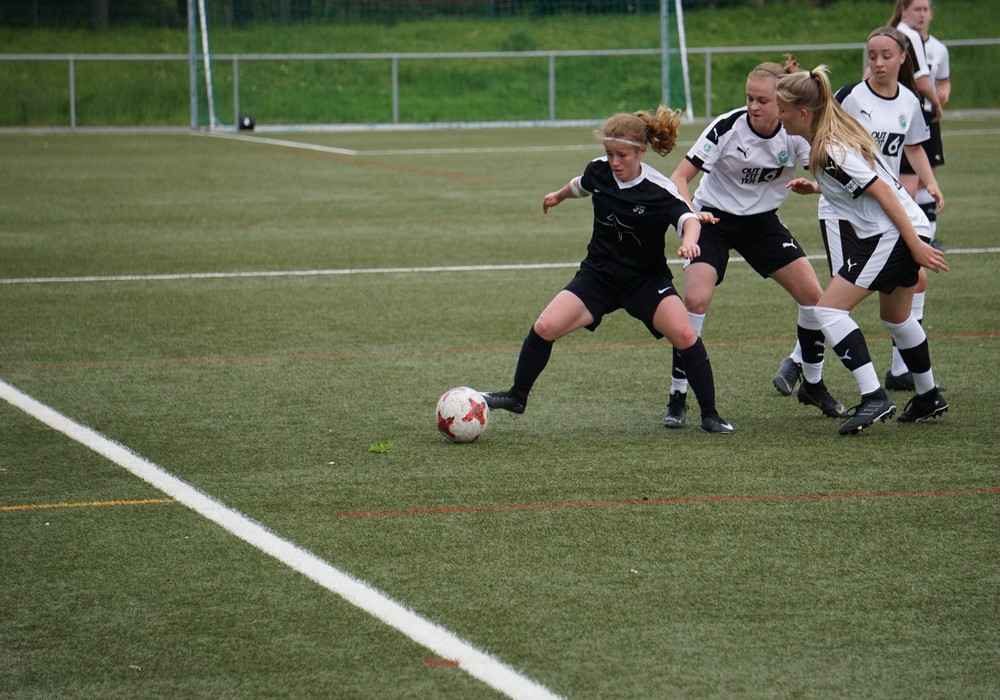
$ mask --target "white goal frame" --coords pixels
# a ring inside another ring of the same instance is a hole
[[[205,0],[197,0],[197,26],[189,12],[189,43],[192,48],[191,66],[192,84],[192,127],[196,126],[198,122],[196,59],[195,54],[199,36],[200,40],[209,122],[208,126],[210,131],[223,126],[217,119],[215,110],[212,71],[211,64],[211,53],[209,48],[208,21]]]
[[[671,91],[670,51],[669,40],[670,18],[670,0],[660,0],[661,73],[661,103],[670,107]],[[686,118],[690,120],[694,118],[692,103],[685,28],[683,16],[682,0],[675,0],[675,13],[679,45],[678,51],[681,61],[684,101],[684,113]]]
[[[227,128],[217,117],[214,99],[212,64],[212,56],[209,45],[209,33],[206,0],[188,3],[189,54],[191,128],[197,128],[199,124],[198,52],[200,48],[208,115],[208,130],[239,127],[235,124]],[[669,37],[670,11],[670,0],[660,0],[661,60],[661,104],[671,106],[670,45]],[[676,22],[679,44],[678,52],[681,62],[684,100],[683,113],[688,120],[694,120],[688,59],[688,51],[683,14],[682,0],[674,0]],[[396,65],[394,60],[392,73],[395,77]],[[550,104],[550,111],[554,110],[554,104]]]

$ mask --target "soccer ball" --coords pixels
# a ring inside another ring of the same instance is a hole
[[[449,441],[457,443],[468,443],[477,440],[487,428],[489,416],[489,408],[483,396],[475,390],[467,387],[457,387],[449,390],[442,395],[437,404],[437,428]]]

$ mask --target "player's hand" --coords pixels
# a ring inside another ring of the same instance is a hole
[[[698,219],[700,223],[707,223],[714,224],[719,222],[721,220],[719,218],[710,212],[704,211],[696,212]]]
[[[688,260],[692,260],[700,255],[700,246],[696,243],[682,243],[677,252],[678,256]]]
[[[819,193],[816,183],[806,178],[796,178],[787,183],[786,188],[798,194],[806,195]]]
[[[911,251],[915,261],[922,266],[936,273],[942,271],[949,271],[942,251],[921,240],[915,251]]]
[[[563,200],[559,191],[555,192],[551,192],[546,195],[543,200],[543,213],[547,213],[550,208],[556,206]]]
[[[945,207],[945,200],[943,194],[936,185],[927,185],[926,190],[935,200],[937,208],[937,212],[939,212]]]

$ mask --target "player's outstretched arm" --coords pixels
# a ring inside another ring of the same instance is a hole
[[[915,262],[935,272],[948,271],[943,252],[937,249],[920,239],[896,194],[894,188],[885,180],[878,178],[868,188],[866,194],[870,194],[876,199],[897,229],[909,249]]]
[[[575,177],[568,183],[557,191],[548,193],[543,200],[543,213],[547,213],[550,208],[555,206],[568,198],[578,198],[588,196],[587,192],[580,187],[580,177]]]
[[[698,243],[701,231],[701,223],[696,216],[689,216],[682,222],[682,240],[677,252],[679,257],[690,260],[700,255],[700,247]]]

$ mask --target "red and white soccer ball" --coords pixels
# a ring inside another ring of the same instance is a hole
[[[468,387],[456,387],[445,392],[437,403],[437,423],[439,431],[451,442],[460,443],[468,443],[477,440],[486,430],[489,418],[489,408],[483,396],[477,391]]]

